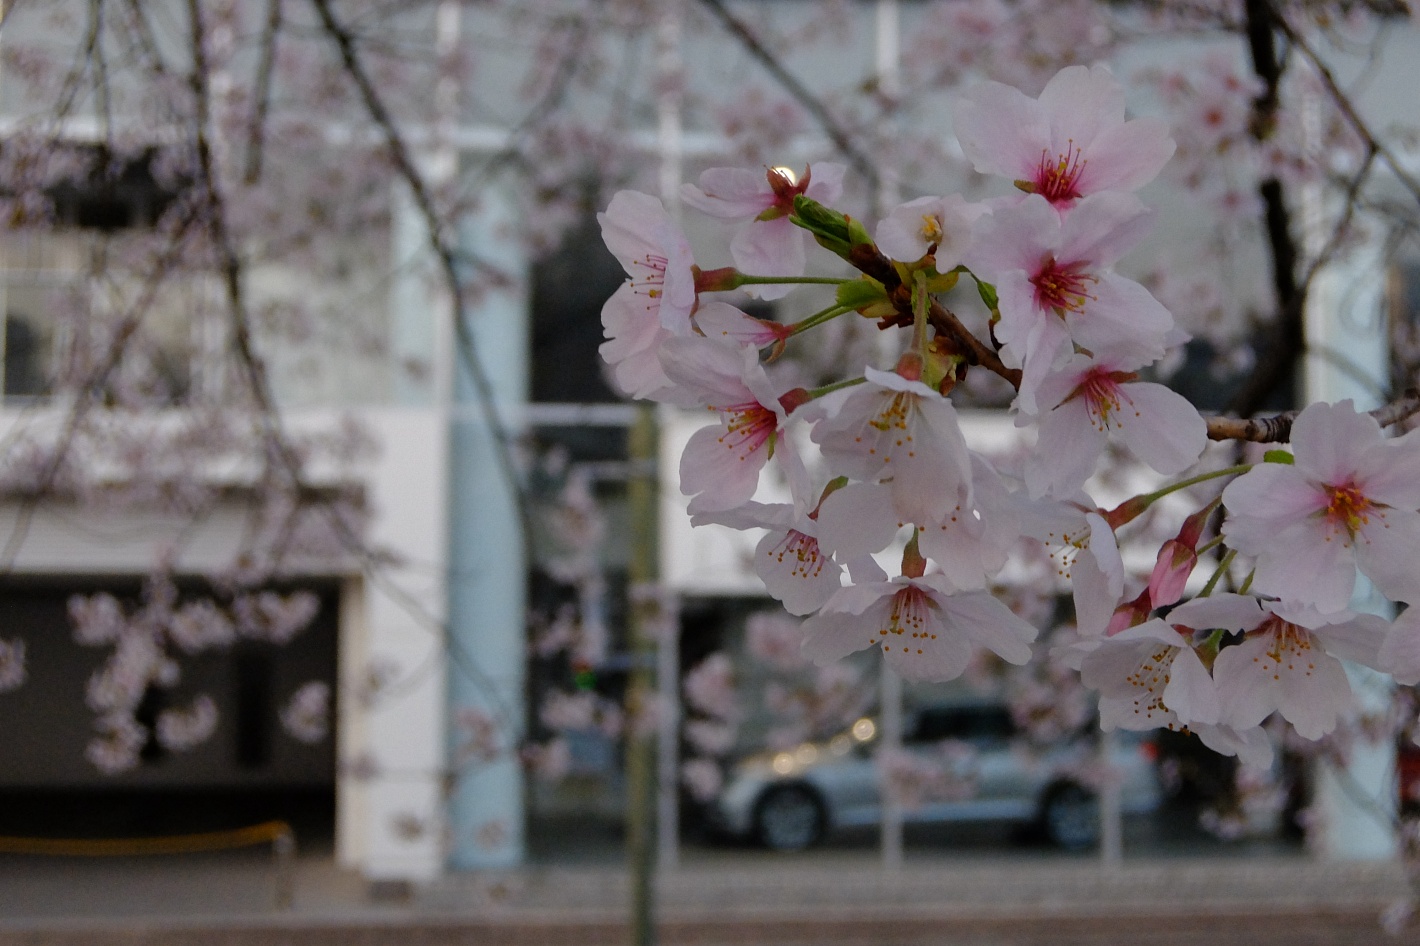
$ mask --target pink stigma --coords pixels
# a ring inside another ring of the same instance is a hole
[[[778,417],[772,410],[756,402],[750,402],[721,409],[727,414],[725,433],[718,438],[718,442],[737,454],[737,459],[744,461],[769,441],[777,429]]]
[[[1073,145],[1072,139],[1067,145],[1067,151],[1052,159],[1047,150],[1043,150],[1034,181],[1034,192],[1040,194],[1053,204],[1073,200],[1082,196],[1077,188],[1078,180],[1087,162],[1081,155],[1081,150]]]
[[[1043,264],[1036,274],[1029,280],[1035,289],[1035,301],[1039,307],[1053,310],[1062,317],[1067,312],[1082,312],[1087,301],[1094,298],[1088,291],[1089,285],[1097,282],[1098,278],[1083,270],[1087,264],[1083,261],[1061,265],[1053,257],[1049,257]]]

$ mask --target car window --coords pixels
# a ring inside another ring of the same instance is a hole
[[[1007,707],[985,706],[981,707],[926,707],[916,715],[915,723],[907,742],[936,742],[949,739],[977,742],[991,742],[1009,740],[1016,732]]]

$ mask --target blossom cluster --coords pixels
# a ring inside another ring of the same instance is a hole
[[[604,240],[631,277],[603,307],[603,356],[615,384],[628,396],[712,411],[720,421],[690,437],[679,472],[694,523],[764,530],[755,565],[769,592],[803,621],[803,653],[824,665],[871,646],[908,680],[948,680],[962,675],[984,650],[1017,666],[1029,662],[1038,631],[992,592],[1023,544],[1046,548],[1071,587],[1078,635],[1061,656],[1099,696],[1100,723],[1107,729],[1187,728],[1218,751],[1261,762],[1272,752],[1260,724],[1276,712],[1308,740],[1332,731],[1351,700],[1343,659],[1420,681],[1420,619],[1413,608],[1395,621],[1349,610],[1359,574],[1393,602],[1415,603],[1420,583],[1411,552],[1420,542],[1420,434],[1389,438],[1379,422],[1349,402],[1310,405],[1294,419],[1290,451],[1272,450],[1261,463],[1200,471],[1210,427],[1194,406],[1147,373],[1188,337],[1150,291],[1114,268],[1150,228],[1152,212],[1135,193],[1158,175],[1176,148],[1163,121],[1126,117],[1124,89],[1105,67],[1070,66],[1054,76],[1036,99],[994,81],[966,90],[955,108],[954,125],[963,152],[979,172],[1013,181],[1015,192],[976,203],[957,195],[919,197],[887,212],[873,230],[831,206],[843,193],[844,168],[820,162],[803,171],[711,169],[680,192],[684,205],[741,224],[730,245],[733,267],[700,268],[689,241],[658,198],[631,191],[616,193],[600,218]],[[901,336],[898,352],[842,381],[811,389],[785,384],[774,363],[800,335],[854,312]],[[1034,432],[1034,446],[1015,461],[995,460],[969,447],[951,393],[970,371],[992,371],[1012,385],[1015,426]],[[1161,549],[1146,587],[1130,587],[1117,533],[1163,497],[1232,477],[1221,494],[1208,494]],[[1085,489],[1113,448],[1173,482],[1106,510]],[[756,318],[731,303],[735,290],[774,299],[804,284],[834,285],[834,304],[791,325]],[[986,339],[974,335],[939,298],[967,279],[974,283],[990,326]],[[805,275],[809,237],[858,271],[842,279]],[[769,463],[788,486],[789,503],[755,501]],[[1200,592],[1185,602],[1195,569],[1212,554],[1218,568]]]
[[[175,584],[165,575],[154,576],[144,585],[141,605],[130,610],[112,594],[75,595],[69,600],[68,611],[76,641],[82,645],[112,647],[111,655],[87,681],[86,702],[95,715],[95,735],[85,749],[85,757],[100,770],[113,774],[138,766],[141,753],[153,739],[164,751],[187,752],[208,741],[219,729],[219,711],[211,696],[198,692],[186,706],[171,706],[160,711],[150,726],[139,720],[141,705],[152,690],[175,691],[182,677],[179,657],[228,648],[242,640],[284,645],[315,619],[320,603],[313,593],[301,591],[285,594],[270,591],[236,594],[224,608],[209,598],[182,599]],[[299,687],[279,716],[282,725],[294,738],[307,743],[321,742],[329,732],[329,686],[314,680]]]

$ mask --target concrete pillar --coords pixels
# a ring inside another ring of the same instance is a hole
[[[500,454],[499,438],[512,432],[511,423],[521,416],[529,385],[526,262],[517,234],[516,207],[510,195],[495,186],[484,186],[480,208],[460,227],[460,245],[485,276],[491,266],[501,273],[498,281],[479,280],[462,315],[474,348],[454,351],[450,439],[449,650],[448,671],[451,775],[447,814],[449,865],[457,870],[519,865],[525,857],[524,788],[522,770],[515,751],[524,731],[525,630],[527,553],[515,488]],[[470,757],[466,751],[468,730],[460,723],[472,714],[485,717],[497,727],[495,757]],[[501,431],[492,427],[483,395],[490,390]],[[478,383],[469,358],[476,359],[487,388]]]
[[[1306,402],[1352,399],[1358,410],[1368,410],[1381,404],[1389,369],[1383,272],[1385,263],[1378,246],[1369,251],[1354,252],[1343,264],[1334,264],[1314,282],[1308,305],[1306,331],[1309,352],[1305,367]],[[1394,820],[1397,801],[1395,782],[1396,748],[1389,739],[1372,742],[1357,737],[1343,771],[1336,771],[1329,762],[1321,764],[1315,773],[1313,811],[1316,821],[1311,837],[1316,851],[1323,857],[1354,860],[1388,859],[1398,854]],[[1390,678],[1359,665],[1347,664],[1347,672],[1362,711],[1382,710],[1390,700]],[[1354,610],[1392,617],[1393,607],[1361,579],[1351,606]]]

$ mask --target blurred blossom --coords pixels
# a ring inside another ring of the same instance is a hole
[[[720,767],[712,760],[701,758],[692,758],[681,765],[681,780],[691,794],[697,801],[708,802],[717,795],[723,783],[723,778]]]
[[[570,694],[559,692],[552,692],[545,699],[540,710],[539,717],[543,724],[553,730],[586,730],[593,727],[595,720],[595,697],[589,693]]]
[[[315,744],[325,739],[329,735],[330,697],[330,687],[323,681],[309,681],[297,689],[279,715],[282,726],[291,737],[306,744]]]
[[[149,735],[147,729],[136,722],[130,713],[115,713],[100,718],[94,725],[100,734],[89,742],[85,750],[85,757],[94,765],[106,774],[116,774],[136,767],[139,761],[139,754],[146,743]]]
[[[75,639],[80,644],[92,646],[116,641],[128,625],[121,605],[112,595],[101,593],[89,596],[75,595],[68,599],[68,613],[74,628]]]
[[[168,636],[184,653],[193,654],[209,648],[226,647],[235,641],[236,629],[231,619],[210,600],[199,600],[185,605],[176,611],[168,623]]]
[[[703,720],[692,720],[685,725],[685,735],[688,742],[700,752],[712,756],[722,756],[729,752],[734,746],[736,738],[736,728],[722,723]]]
[[[233,603],[232,608],[239,630],[246,636],[280,645],[287,643],[313,620],[319,610],[319,599],[313,593],[301,591],[286,595],[268,591],[250,595],[239,596]]]
[[[800,650],[803,637],[802,621],[782,612],[770,611],[759,611],[749,617],[746,624],[747,642],[750,654],[778,670],[791,671],[807,666],[808,662],[801,654]]]
[[[496,758],[502,749],[498,722],[480,708],[464,707],[456,711],[454,721],[457,744],[455,755],[458,764],[490,761]]]
[[[967,744],[951,740],[940,744],[932,754],[883,747],[874,757],[880,780],[886,794],[906,809],[912,810],[929,801],[942,800],[960,800],[972,797],[976,790],[970,776],[958,774],[969,769],[974,752]]]
[[[164,710],[158,717],[156,724],[156,734],[159,742],[164,748],[174,751],[187,751],[209,739],[215,731],[218,723],[218,713],[216,705],[210,697],[204,694],[197,697],[188,708]]]
[[[570,772],[572,763],[571,749],[566,739],[557,737],[540,744],[529,745],[522,752],[523,759],[529,770],[537,777],[548,782],[556,782],[563,778]]]
[[[698,711],[723,720],[735,719],[739,716],[738,697],[734,684],[733,667],[729,657],[722,652],[717,652],[705,658],[685,675],[683,686],[687,705]]]
[[[26,653],[26,645],[23,639],[16,638],[11,640],[0,639],[0,694],[16,689],[24,684],[27,678]]]

